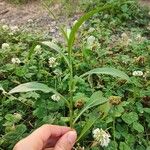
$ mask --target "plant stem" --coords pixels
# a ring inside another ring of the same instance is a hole
[[[70,73],[70,82],[69,89],[70,103],[70,127],[73,128],[73,117],[74,113],[73,110],[73,69],[71,64]]]
[[[70,74],[69,89],[69,99],[70,105],[69,109],[70,115],[69,113],[70,117],[70,127],[73,128],[73,114],[74,116],[73,107],[73,71],[72,56],[72,47],[70,48],[68,47],[69,60],[70,66],[69,71],[70,69]]]
[[[115,118],[113,118],[113,138],[115,143],[115,147],[116,147],[116,143],[115,132]]]

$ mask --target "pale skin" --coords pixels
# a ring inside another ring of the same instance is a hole
[[[72,128],[62,126],[52,125],[43,125],[43,126],[37,129],[31,134],[27,137],[18,142],[15,146],[13,150],[71,150],[73,147],[75,143],[77,136],[77,135],[76,131],[71,129]]]

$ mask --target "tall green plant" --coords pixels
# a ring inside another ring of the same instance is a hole
[[[63,57],[65,61],[68,66],[69,70],[69,75],[70,77],[68,82],[69,88],[68,87],[69,98],[67,99],[60,94],[55,90],[53,88],[49,88],[47,85],[35,82],[31,82],[22,84],[16,87],[9,92],[8,93],[8,94],[12,94],[16,93],[32,91],[37,91],[39,90],[48,93],[48,92],[52,92],[60,95],[62,98],[66,103],[69,109],[70,127],[74,127],[78,120],[85,111],[92,108],[93,107],[100,105],[108,101],[107,100],[107,99],[103,97],[101,93],[97,92],[96,92],[92,95],[90,99],[81,111],[75,117],[74,112],[73,105],[74,85],[74,76],[75,74],[72,60],[73,56],[73,48],[75,40],[76,35],[79,29],[83,23],[95,14],[109,9],[115,6],[107,3],[105,6],[98,8],[92,11],[91,11],[80,18],[74,26],[72,27],[71,32],[68,38],[65,36],[64,40],[65,38],[67,45],[67,51],[68,55],[65,55],[65,54],[59,46],[53,43],[48,41],[42,42],[42,44],[47,46],[52,50],[56,51],[57,52]],[[82,78],[88,75],[95,74],[104,74],[111,75],[116,77],[116,76],[120,78],[128,81],[130,80],[128,76],[123,72],[119,70],[112,68],[96,68],[89,71],[80,76],[82,77]],[[79,135],[79,139],[85,134],[95,121],[95,119],[92,120],[88,120],[91,121],[89,123],[87,122],[81,133],[81,135]],[[63,29],[63,31],[64,35],[67,35]],[[2,86],[0,86],[1,87],[0,90],[3,90]],[[62,32],[62,27],[61,30]]]

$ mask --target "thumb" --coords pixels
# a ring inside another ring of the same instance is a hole
[[[73,147],[75,143],[77,136],[77,135],[76,131],[70,131],[68,132],[62,136],[56,144],[54,150],[71,150]]]

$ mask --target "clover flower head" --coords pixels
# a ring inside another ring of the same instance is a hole
[[[128,39],[128,36],[125,32],[121,34],[121,37],[124,39]]]
[[[136,39],[137,42],[140,43],[144,41],[146,39],[140,35],[142,34],[137,34]]]
[[[40,50],[42,50],[41,45],[35,45],[37,46],[33,49],[35,50],[36,54],[41,54],[42,51]]]
[[[109,133],[108,133],[102,129],[96,128],[98,129],[93,130],[93,137],[97,143],[98,142],[102,147],[107,147],[110,141],[110,137],[111,137]]]
[[[10,30],[14,33],[14,32],[18,32],[19,30],[18,26],[10,26]]]
[[[7,43],[3,43],[2,45],[2,49],[5,50],[6,50],[10,49],[10,45]]]
[[[14,116],[17,120],[21,120],[22,119],[22,115],[18,113],[14,113]]]
[[[121,41],[122,45],[127,46],[132,42],[132,41],[126,33],[122,33],[121,36]]]
[[[34,22],[33,19],[28,19],[27,23],[28,22],[29,23],[33,23]]]
[[[91,49],[94,45],[94,43],[96,39],[94,36],[89,36],[87,39],[87,48]]]
[[[81,143],[77,143],[77,146],[72,149],[77,150],[85,150],[85,147],[83,147],[79,144]]]
[[[49,67],[55,67],[57,65],[56,58],[53,57],[49,58],[48,64],[49,62]]]
[[[60,96],[57,94],[53,94],[51,97],[51,98],[53,101],[57,101],[57,103],[60,99]]]
[[[91,33],[95,31],[95,28],[91,28],[93,27],[89,28],[88,33]]]
[[[52,72],[57,76],[61,76],[62,75],[62,71],[60,69],[56,69]]]
[[[7,25],[3,25],[2,28],[4,31],[8,31],[9,30],[9,26]]]
[[[143,76],[143,72],[141,71],[135,71],[131,74],[134,76],[140,76],[138,77]]]
[[[0,21],[1,23],[5,23],[7,21],[5,19],[1,19]]]
[[[20,64],[21,62],[19,58],[12,58],[11,61],[13,64]]]

